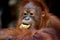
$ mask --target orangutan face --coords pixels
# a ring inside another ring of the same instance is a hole
[[[30,27],[34,27],[37,26],[40,20],[41,12],[42,11],[40,7],[38,7],[31,2],[27,3],[24,7],[24,8],[21,9],[20,14],[22,14],[21,18],[22,17],[21,19],[22,21],[22,24],[26,25],[30,25]],[[23,11],[21,10],[23,9]]]

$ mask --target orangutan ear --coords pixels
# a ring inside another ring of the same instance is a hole
[[[8,6],[12,6],[16,4],[17,2],[17,0],[9,0],[8,4],[10,5]]]
[[[45,16],[45,12],[43,10],[42,12],[42,17],[44,17]]]

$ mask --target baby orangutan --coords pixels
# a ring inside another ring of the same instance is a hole
[[[0,39],[3,40],[60,40],[60,20],[55,16],[50,13],[49,12],[49,11],[45,4],[42,0],[23,0],[21,4],[20,5],[20,1],[18,0],[18,4],[17,2],[18,8],[17,7],[18,11],[17,9],[18,13],[18,17],[17,24],[16,22],[12,27],[15,27],[15,24],[16,24],[16,28],[8,29],[4,29],[0,30]]]

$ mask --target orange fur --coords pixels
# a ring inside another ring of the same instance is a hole
[[[56,16],[52,15],[51,16],[51,12],[50,14],[44,2],[41,1],[43,0],[38,1],[40,0],[23,0],[21,4],[18,5],[19,9],[18,7],[19,11],[23,11],[24,6],[29,2],[33,2],[36,6],[41,7],[43,11],[41,12],[45,14],[45,16],[43,17],[39,15],[37,16],[41,17],[41,20],[37,20],[40,21],[36,24],[38,24],[37,29],[38,27],[38,31],[36,28],[24,29],[20,30],[19,28],[13,29],[5,29],[0,31],[0,39],[6,39],[6,34],[7,36],[8,37],[12,40],[14,39],[17,40],[60,40],[60,21]],[[22,16],[23,13],[20,14],[19,12],[19,15],[21,18],[18,18],[17,23],[17,27],[20,25],[22,20],[21,21]],[[12,37],[11,39],[10,37],[11,35]],[[38,14],[39,14],[39,13],[38,12]],[[3,33],[2,34],[2,32],[3,32]]]

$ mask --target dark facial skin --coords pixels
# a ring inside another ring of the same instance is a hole
[[[36,23],[40,21],[37,21],[41,18],[37,15],[41,15],[41,12],[39,12],[43,10],[40,9],[40,7],[38,7],[31,2],[30,2],[26,4],[23,9],[25,11],[20,12],[22,11],[19,12],[23,13],[22,18],[22,24],[29,25],[31,26],[29,27],[34,27],[38,25]],[[38,10],[39,10],[40,11],[38,11]]]

